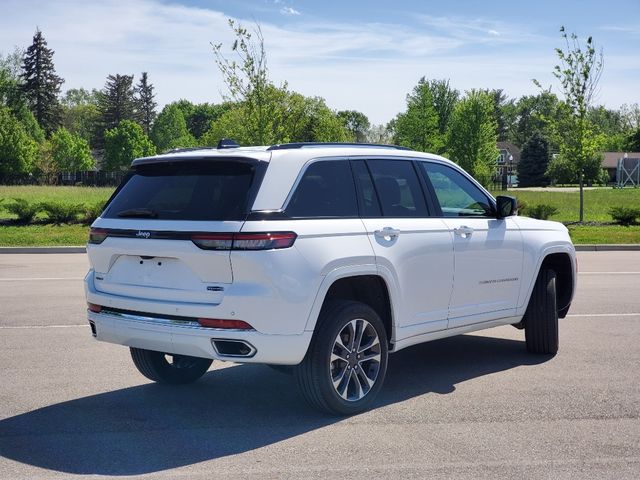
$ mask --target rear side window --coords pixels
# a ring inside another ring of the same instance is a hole
[[[358,217],[355,187],[350,166],[347,160],[341,161],[319,161],[311,164],[304,173],[286,209],[286,214],[291,217],[296,218],[323,217]]]
[[[218,161],[214,162],[181,162],[138,166],[110,203],[103,217],[108,218],[148,218],[164,220],[196,220],[205,221],[228,220],[242,220],[246,214],[249,194],[255,174],[255,166],[244,162],[233,162]]]
[[[382,209],[383,215],[387,217],[427,217],[428,213],[424,195],[417,175],[412,162],[396,160],[372,160],[367,162],[372,175],[375,187]]]

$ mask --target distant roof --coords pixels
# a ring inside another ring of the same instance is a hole
[[[513,156],[513,163],[519,163],[521,155],[521,150],[515,145],[510,142],[503,141],[501,142],[497,142],[497,148],[501,150],[506,150],[509,154]]]
[[[617,168],[618,162],[619,159],[623,158],[624,154],[627,153],[627,158],[632,159],[640,159],[640,152],[604,152],[604,159],[601,165],[605,168]]]

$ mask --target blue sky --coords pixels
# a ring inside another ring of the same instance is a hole
[[[35,27],[39,27],[56,53],[54,59],[59,74],[67,80],[63,88],[101,88],[109,73],[137,74],[148,71],[161,105],[182,97],[197,102],[219,102],[225,90],[211,53],[210,42],[230,45],[232,38],[225,19],[234,18],[249,26],[258,21],[265,37],[270,75],[278,83],[286,80],[293,91],[324,97],[332,109],[357,109],[367,114],[374,123],[386,123],[404,108],[405,96],[421,77],[450,79],[451,85],[463,91],[470,88],[503,88],[510,98],[537,92],[532,77],[556,88],[551,72],[556,59],[553,47],[560,46],[559,25],[582,36],[592,35],[605,54],[605,69],[596,101],[615,109],[624,103],[640,102],[640,1],[478,1],[359,1],[247,0],[229,1],[207,0],[100,0],[58,0],[54,1],[2,0],[0,7],[0,53],[8,53],[15,46],[29,46]]]

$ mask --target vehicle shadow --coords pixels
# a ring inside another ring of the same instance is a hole
[[[132,475],[156,472],[257,449],[339,422],[341,418],[323,415],[307,407],[297,392],[292,377],[260,365],[243,365],[211,371],[193,385],[178,387],[147,384],[77,399],[45,407],[0,421],[0,455],[13,460],[42,468],[73,474]],[[542,363],[551,357],[529,355],[520,341],[468,335],[462,335],[409,348],[391,356],[386,383],[373,409],[430,393],[445,394],[454,391],[456,385],[467,380],[525,365]]]

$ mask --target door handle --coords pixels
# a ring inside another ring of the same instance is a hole
[[[471,236],[474,231],[474,229],[470,227],[466,226],[461,226],[459,227],[454,229],[454,233],[459,236],[463,238],[467,238]]]
[[[383,229],[374,231],[374,235],[377,237],[390,238],[392,239],[398,237],[400,233],[400,230],[389,227],[384,227]]]

